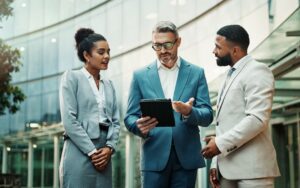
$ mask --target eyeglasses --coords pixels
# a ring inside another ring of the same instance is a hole
[[[171,50],[177,41],[177,39],[173,42],[167,42],[160,44],[162,43],[156,43],[152,44],[152,48],[156,51],[160,51],[163,47],[165,50]]]

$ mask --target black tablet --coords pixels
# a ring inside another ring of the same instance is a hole
[[[143,99],[140,101],[141,113],[142,111],[142,116],[147,116],[154,117],[158,120],[158,124],[157,127],[170,127],[175,126],[175,123],[171,99]]]

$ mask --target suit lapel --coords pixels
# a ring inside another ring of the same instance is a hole
[[[148,66],[148,79],[152,88],[155,92],[158,98],[165,98],[161,84],[158,72],[157,65],[156,61],[153,62],[153,63]]]
[[[96,96],[95,98],[94,92],[92,88],[88,79],[81,70],[77,70],[80,71],[80,78],[78,78],[82,80],[87,83],[83,84],[81,84],[83,85],[78,87],[85,87],[83,88],[87,89],[85,93],[88,95],[90,95],[88,96],[96,102],[94,103],[97,103]]]
[[[173,100],[179,101],[180,98],[187,83],[191,69],[190,65],[187,63],[182,58],[180,59],[181,63],[180,68],[178,73],[177,80],[173,97]]]
[[[216,117],[218,117],[220,109],[221,109],[223,103],[228,91],[235,79],[242,71],[245,66],[248,62],[244,62],[241,66],[241,67],[236,70],[234,74],[230,79],[228,83],[224,89],[223,96],[221,96],[217,105],[217,108]],[[220,90],[219,93],[218,95],[220,95]]]
[[[113,96],[112,89],[110,85],[109,81],[103,80],[103,82],[101,82],[100,87],[103,87],[102,89],[104,89],[105,105],[106,111],[105,109],[105,114],[107,114],[107,111],[112,109],[111,108],[112,96]],[[86,95],[89,95],[89,98],[95,101],[95,104],[97,104],[97,100],[93,90],[89,82],[89,81],[84,74],[80,70],[82,78],[79,79],[85,80],[83,81],[87,83],[86,84],[82,84],[83,86],[88,88]],[[107,118],[110,119],[110,117],[111,116],[107,115]],[[98,90],[97,92],[99,92]],[[102,83],[102,86],[101,85]]]

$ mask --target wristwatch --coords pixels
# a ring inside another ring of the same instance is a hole
[[[113,154],[114,152],[114,148],[108,145],[106,145],[107,149],[108,147]]]

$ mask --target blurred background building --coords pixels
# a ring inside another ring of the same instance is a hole
[[[23,65],[20,72],[13,76],[13,83],[21,88],[28,98],[22,103],[20,111],[13,115],[7,114],[0,117],[0,143],[2,147],[0,151],[0,164],[3,174],[20,174],[22,187],[58,187],[58,168],[63,142],[62,138],[63,128],[61,122],[58,98],[58,92],[60,77],[65,70],[81,68],[82,64],[76,56],[74,36],[76,30],[82,27],[89,27],[102,34],[107,38],[111,49],[111,58],[109,69],[105,72],[105,76],[113,81],[116,88],[121,117],[123,119],[126,109],[129,86],[133,71],[149,63],[155,58],[155,54],[151,48],[151,34],[152,28],[158,21],[169,20],[175,23],[179,28],[179,34],[182,38],[182,43],[178,54],[191,62],[204,68],[209,86],[211,101],[215,108],[216,99],[218,88],[222,82],[226,68],[217,67],[213,53],[215,33],[221,27],[227,24],[241,24],[249,33],[251,42],[249,51],[254,58],[267,64],[271,68],[276,79],[275,85],[276,89],[270,126],[282,176],[276,179],[276,188],[298,188],[300,184],[300,153],[300,68],[300,17],[299,0],[135,0],[15,0],[13,4],[14,16],[1,23],[0,36],[9,44],[21,51]],[[128,133],[122,121],[122,130],[118,149],[113,158],[113,166],[114,188],[140,188],[139,161],[139,139]],[[208,167],[198,171],[197,188],[209,187],[207,173],[211,161],[207,161]],[[208,128],[201,128],[201,137],[214,134],[214,123]]]

